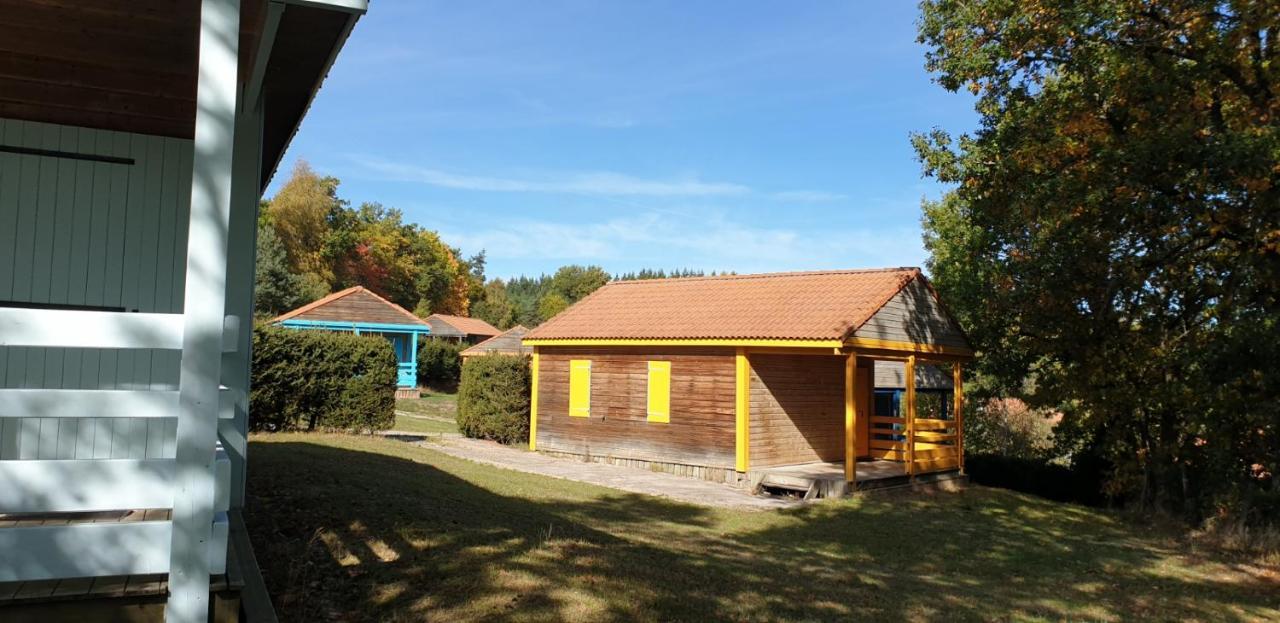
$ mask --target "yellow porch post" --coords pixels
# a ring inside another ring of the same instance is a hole
[[[851,490],[856,486],[856,460],[857,456],[856,447],[857,409],[855,398],[856,368],[856,354],[851,353],[846,356],[844,378],[845,431],[844,438],[845,461],[844,470],[845,478]]]
[[[735,403],[736,423],[736,455],[735,468],[737,472],[745,473],[749,467],[749,394],[750,376],[748,355],[745,348],[738,348],[735,357],[736,399]]]
[[[916,357],[912,355],[907,358],[905,369],[905,381],[906,411],[905,417],[906,425],[906,436],[905,451],[907,462],[907,475],[914,475],[915,467],[915,419],[916,415],[915,374]]]
[[[536,451],[537,414],[538,404],[539,370],[539,348],[534,345],[532,357],[530,417],[529,434],[529,447],[530,451]]]
[[[958,467],[961,473],[964,473],[964,445],[963,438],[964,434],[963,417],[963,401],[962,370],[960,362],[954,362],[953,367],[953,417],[955,421],[956,435],[956,447]]]

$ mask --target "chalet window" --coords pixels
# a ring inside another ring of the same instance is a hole
[[[588,417],[590,413],[591,367],[591,360],[570,360],[569,415],[573,417]]]
[[[669,423],[670,419],[670,399],[671,361],[648,361],[648,383],[647,418],[648,422]]]

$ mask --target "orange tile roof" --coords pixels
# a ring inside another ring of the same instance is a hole
[[[457,329],[463,333],[469,335],[497,336],[502,331],[481,319],[441,314],[433,314],[428,317],[428,322],[432,319],[437,319]]]
[[[803,272],[611,282],[530,332],[525,339],[734,339],[845,340],[913,279],[923,278],[918,268],[888,268],[884,269]]]
[[[392,308],[407,319],[407,324],[427,324],[424,320],[398,305],[361,286],[354,286],[331,294],[276,317],[271,320],[272,323],[290,319],[314,310],[356,293],[365,293]]]

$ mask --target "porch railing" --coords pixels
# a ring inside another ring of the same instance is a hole
[[[166,443],[159,453],[153,448],[128,458],[19,458],[0,462],[0,582],[26,581],[167,573],[170,569],[173,523],[170,518],[176,501],[178,472],[194,466],[178,465],[173,445]],[[0,309],[0,347],[182,350],[185,316],[174,314],[18,309]],[[116,420],[176,420],[180,410],[178,389],[67,389],[0,389],[0,424],[9,419],[102,418]],[[210,574],[225,572],[228,530],[227,513],[232,493],[231,460],[219,445],[209,448],[215,485],[213,498],[203,502],[215,511],[207,557]],[[230,421],[244,392],[221,387],[217,408],[193,411]],[[223,352],[235,351],[239,322],[229,317],[223,337]],[[133,511],[137,521],[103,521],[103,513]],[[132,431],[146,436],[147,426]]]

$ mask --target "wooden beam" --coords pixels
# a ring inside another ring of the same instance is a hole
[[[0,346],[107,348],[135,348],[178,349],[182,344],[183,316],[176,314],[108,312],[98,311],[28,309],[20,308],[0,308]]]
[[[4,564],[0,566],[0,582],[52,580],[69,578],[159,574],[170,572],[173,524],[169,521],[132,521],[116,523],[78,523],[55,525],[16,526],[0,529],[0,550],[5,553]],[[225,573],[228,524],[226,513],[219,513],[211,520],[210,535],[203,545],[207,549],[199,558],[207,562],[206,573]]]
[[[240,0],[201,0],[200,12],[197,100],[184,303],[184,326],[179,383],[179,417],[176,438],[176,474],[169,563],[170,598],[166,604],[166,620],[172,623],[206,622],[209,610],[209,553],[214,517],[214,448],[217,438],[217,394],[220,381],[224,321],[227,293],[227,255],[232,197],[233,163],[237,109],[240,19]]]
[[[962,371],[961,364],[957,361],[953,366],[953,417],[955,421],[957,454],[958,458],[958,468],[962,474],[964,470],[964,447],[963,404]]]
[[[0,389],[0,421],[6,418],[137,418],[160,419],[178,417],[179,392],[171,390],[91,390],[69,389]],[[219,392],[219,418],[231,419],[236,401],[246,400],[248,395],[222,387]]]
[[[916,391],[915,393],[916,381],[915,371],[916,359],[913,355],[908,357],[905,367],[906,427],[906,437],[905,448],[907,459],[907,472],[909,476],[914,476],[915,459],[914,455],[915,441]]]
[[[749,446],[750,440],[749,417],[750,391],[750,371],[749,356],[744,348],[739,347],[735,355],[735,387],[736,391],[735,402],[735,420],[736,446],[735,467],[736,471],[744,473],[749,469]]]
[[[855,390],[857,363],[857,354],[850,353],[845,357],[844,376],[844,395],[845,417],[844,446],[844,469],[846,482],[851,486],[856,483],[856,462],[857,456],[856,445],[857,410],[855,398]]]
[[[158,459],[104,459],[12,460],[0,461],[0,481],[6,484],[0,488],[0,513],[54,513],[169,508],[173,503],[174,492],[175,460],[162,458]],[[228,510],[229,501],[230,461],[224,452],[219,452],[215,464],[216,479],[215,510]]]
[[[265,19],[262,32],[259,38],[259,45],[254,57],[254,64],[248,77],[245,93],[244,101],[242,105],[245,110],[259,111],[261,104],[261,93],[268,63],[276,37],[281,17],[285,9],[285,4],[278,1],[272,0],[267,2]]]

